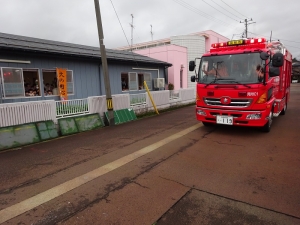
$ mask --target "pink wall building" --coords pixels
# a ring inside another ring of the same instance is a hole
[[[166,85],[167,87],[167,82],[170,83],[174,84],[174,89],[176,90],[182,88],[187,88],[187,72],[188,68],[186,62],[187,64],[187,48],[185,47],[173,45],[163,45],[165,46],[161,46],[143,49],[133,51],[136,53],[153,58],[163,61],[171,63],[173,66],[168,68],[168,81],[166,81]]]

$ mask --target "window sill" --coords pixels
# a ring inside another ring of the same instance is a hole
[[[43,97],[60,97],[60,95],[46,95]],[[68,94],[68,96],[74,96],[76,94]]]
[[[126,92],[137,91],[146,91],[146,89],[140,89],[138,90],[122,90],[122,92]],[[150,88],[149,91],[151,91]]]
[[[36,98],[40,98],[43,96],[23,96],[21,97],[5,97],[1,98],[4,100],[5,99],[25,99]]]

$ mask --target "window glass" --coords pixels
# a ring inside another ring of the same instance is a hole
[[[143,90],[144,88],[144,74],[138,74],[138,84],[139,90]]]
[[[137,75],[137,73],[131,73],[133,72],[129,73],[129,88],[130,92],[132,90],[138,90]]]
[[[126,73],[122,73],[121,76],[121,83],[122,91],[128,91],[128,74]]]
[[[21,68],[2,68],[2,77],[3,85],[2,83],[4,97],[21,97],[25,95],[24,88],[24,84],[22,70]]]
[[[37,69],[23,69],[24,84],[25,90],[25,96],[29,97],[34,96],[41,96],[39,74]]]
[[[152,85],[151,74],[149,73],[144,73],[144,81],[146,81],[147,85],[149,90],[152,90]]]
[[[54,70],[44,70],[42,71],[43,77],[43,81],[44,95],[46,96],[56,95],[60,94],[58,93],[56,71]]]
[[[69,70],[67,72],[67,90],[68,94],[74,94],[74,88],[73,75],[73,71]]]
[[[259,53],[242,53],[244,54],[226,55],[222,55],[202,57],[201,64],[199,68],[199,74],[198,81],[199,83],[210,84],[217,83],[222,84],[226,84],[239,83],[246,84],[262,82],[264,78],[264,74],[265,62],[260,59]]]

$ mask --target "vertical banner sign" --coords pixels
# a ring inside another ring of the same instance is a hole
[[[61,100],[63,101],[68,99],[67,92],[67,71],[66,69],[58,68],[57,67],[56,71],[58,83],[60,96]]]

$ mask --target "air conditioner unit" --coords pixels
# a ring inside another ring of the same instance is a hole
[[[165,86],[165,79],[163,78],[155,78],[154,80],[153,78],[154,84],[154,88],[164,88]]]

